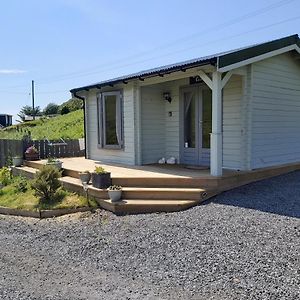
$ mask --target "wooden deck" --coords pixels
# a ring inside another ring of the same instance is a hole
[[[84,194],[83,188],[79,178],[78,172],[88,170],[92,172],[96,166],[100,165],[110,172],[113,184],[122,185],[123,189],[122,196],[122,201],[118,203],[112,203],[108,198],[107,191],[95,188],[89,185],[88,192],[89,196],[94,197],[103,208],[119,214],[126,213],[169,212],[182,210],[197,205],[223,191],[227,190],[252,182],[268,178],[300,169],[300,163],[296,164],[289,164],[276,167],[260,169],[247,172],[242,172],[225,170],[224,175],[219,177],[214,177],[210,175],[208,169],[191,169],[178,165],[158,165],[136,166],[128,166],[113,164],[107,164],[82,158],[62,158],[64,171],[61,180],[66,189],[82,194]],[[32,178],[37,170],[45,164],[45,160],[26,162],[24,167],[14,168],[15,174],[22,174]]]

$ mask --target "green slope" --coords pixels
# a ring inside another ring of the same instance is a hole
[[[60,139],[58,138],[69,139],[67,138],[74,139],[81,138],[84,136],[83,123],[83,110],[77,110],[68,114],[55,117],[47,119],[46,118],[11,126],[3,130],[0,130],[0,139],[22,139],[24,135],[30,133],[32,139],[37,140],[47,138],[51,140]]]

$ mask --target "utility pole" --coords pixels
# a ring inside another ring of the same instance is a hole
[[[32,108],[33,116],[33,120],[35,120],[35,109],[34,94],[34,80],[32,80]]]

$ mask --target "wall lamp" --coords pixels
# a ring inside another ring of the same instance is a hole
[[[169,92],[165,92],[164,94],[163,92],[163,96],[164,100],[168,101],[170,104],[172,101],[172,100],[171,96]]]

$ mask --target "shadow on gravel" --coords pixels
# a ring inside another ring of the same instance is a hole
[[[213,198],[204,205],[212,202],[219,204],[252,209],[275,214],[298,218],[300,218],[300,171],[296,171],[291,173],[275,177],[246,185],[223,193]]]

